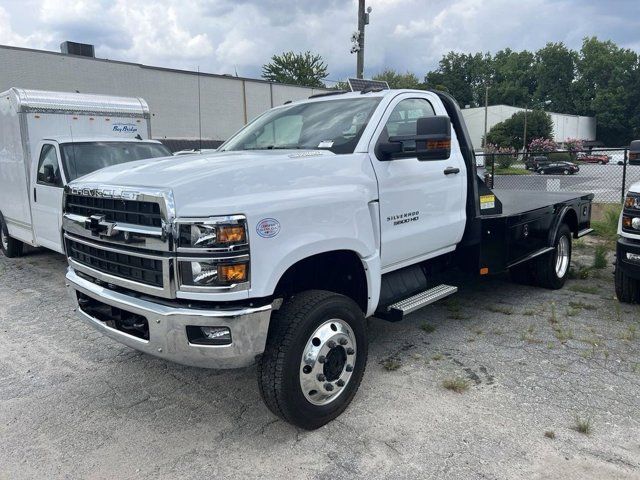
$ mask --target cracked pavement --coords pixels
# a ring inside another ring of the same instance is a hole
[[[570,280],[562,291],[550,291],[516,285],[501,277],[460,284],[460,294],[419,311],[397,324],[368,319],[370,338],[369,364],[361,387],[349,409],[335,421],[314,432],[297,429],[273,417],[260,400],[253,368],[234,371],[213,371],[180,366],[136,352],[97,333],[76,319],[64,287],[65,258],[51,252],[30,250],[23,259],[0,257],[0,479],[29,478],[332,478],[542,479],[640,479],[640,307],[620,304],[615,300],[611,266],[594,272],[588,280]],[[593,239],[574,251],[574,265],[590,265],[593,258]],[[444,389],[444,379],[463,378],[468,388],[460,394]],[[589,419],[592,432],[587,436],[575,430],[576,419]],[[544,437],[547,431],[555,433],[555,439]]]

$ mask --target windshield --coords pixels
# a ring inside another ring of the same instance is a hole
[[[60,148],[63,166],[66,175],[69,182],[95,171],[106,167],[142,159],[171,156],[170,152],[164,145],[155,143],[129,142],[81,142],[83,143],[61,144]]]
[[[354,98],[306,103],[269,111],[250,124],[221,147],[222,151],[284,149],[327,149],[338,154],[353,153],[363,131],[376,107],[380,101],[380,97]]]

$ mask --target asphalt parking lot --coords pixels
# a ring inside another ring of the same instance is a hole
[[[65,257],[44,251],[33,251],[19,260],[0,259],[0,478],[354,478],[525,479],[548,478],[579,479],[627,479],[640,477],[640,306],[621,305],[614,299],[612,267],[586,272],[593,259],[593,240],[587,240],[574,251],[574,277],[563,290],[554,292],[515,285],[500,277],[461,285],[461,292],[449,300],[423,309],[397,325],[371,318],[369,365],[359,392],[349,409],[337,420],[314,432],[300,430],[274,418],[260,400],[253,369],[218,372],[179,366],[138,353],[99,335],[76,319],[64,288]]]
[[[621,195],[623,175],[623,167],[612,161],[609,165],[581,164],[579,172],[573,175],[541,175],[533,173],[529,175],[495,175],[495,187],[505,189],[550,191],[560,191],[591,192],[595,194],[594,202],[605,203],[617,203],[621,201]],[[640,182],[640,166],[628,166],[625,179],[626,191],[630,185],[636,182]],[[480,169],[481,176],[485,169]],[[522,163],[516,167],[521,167]]]

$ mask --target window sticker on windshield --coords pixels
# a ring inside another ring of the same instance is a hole
[[[330,148],[333,146],[334,142],[331,140],[325,140],[320,142],[317,148]]]

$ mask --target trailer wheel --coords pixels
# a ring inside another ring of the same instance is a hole
[[[0,213],[0,249],[4,254],[7,258],[13,258],[18,257],[22,255],[23,247],[23,243],[9,236],[8,230],[3,217]]]
[[[640,303],[640,282],[637,280],[626,275],[618,266],[616,261],[615,272],[615,287],[616,295],[619,301],[625,303]]]
[[[554,241],[554,251],[548,254],[540,256],[536,261],[535,269],[533,270],[537,285],[542,287],[552,289],[559,289],[563,287],[568,275],[571,258],[572,249],[571,240],[571,232],[569,228],[566,224],[562,224],[557,231]]]
[[[310,430],[318,428],[337,417],[346,409],[357,392],[366,366],[368,347],[364,316],[359,307],[349,298],[332,292],[317,290],[310,290],[297,295],[283,305],[272,317],[265,351],[258,365],[258,382],[261,395],[268,408],[277,416],[299,427]]]

